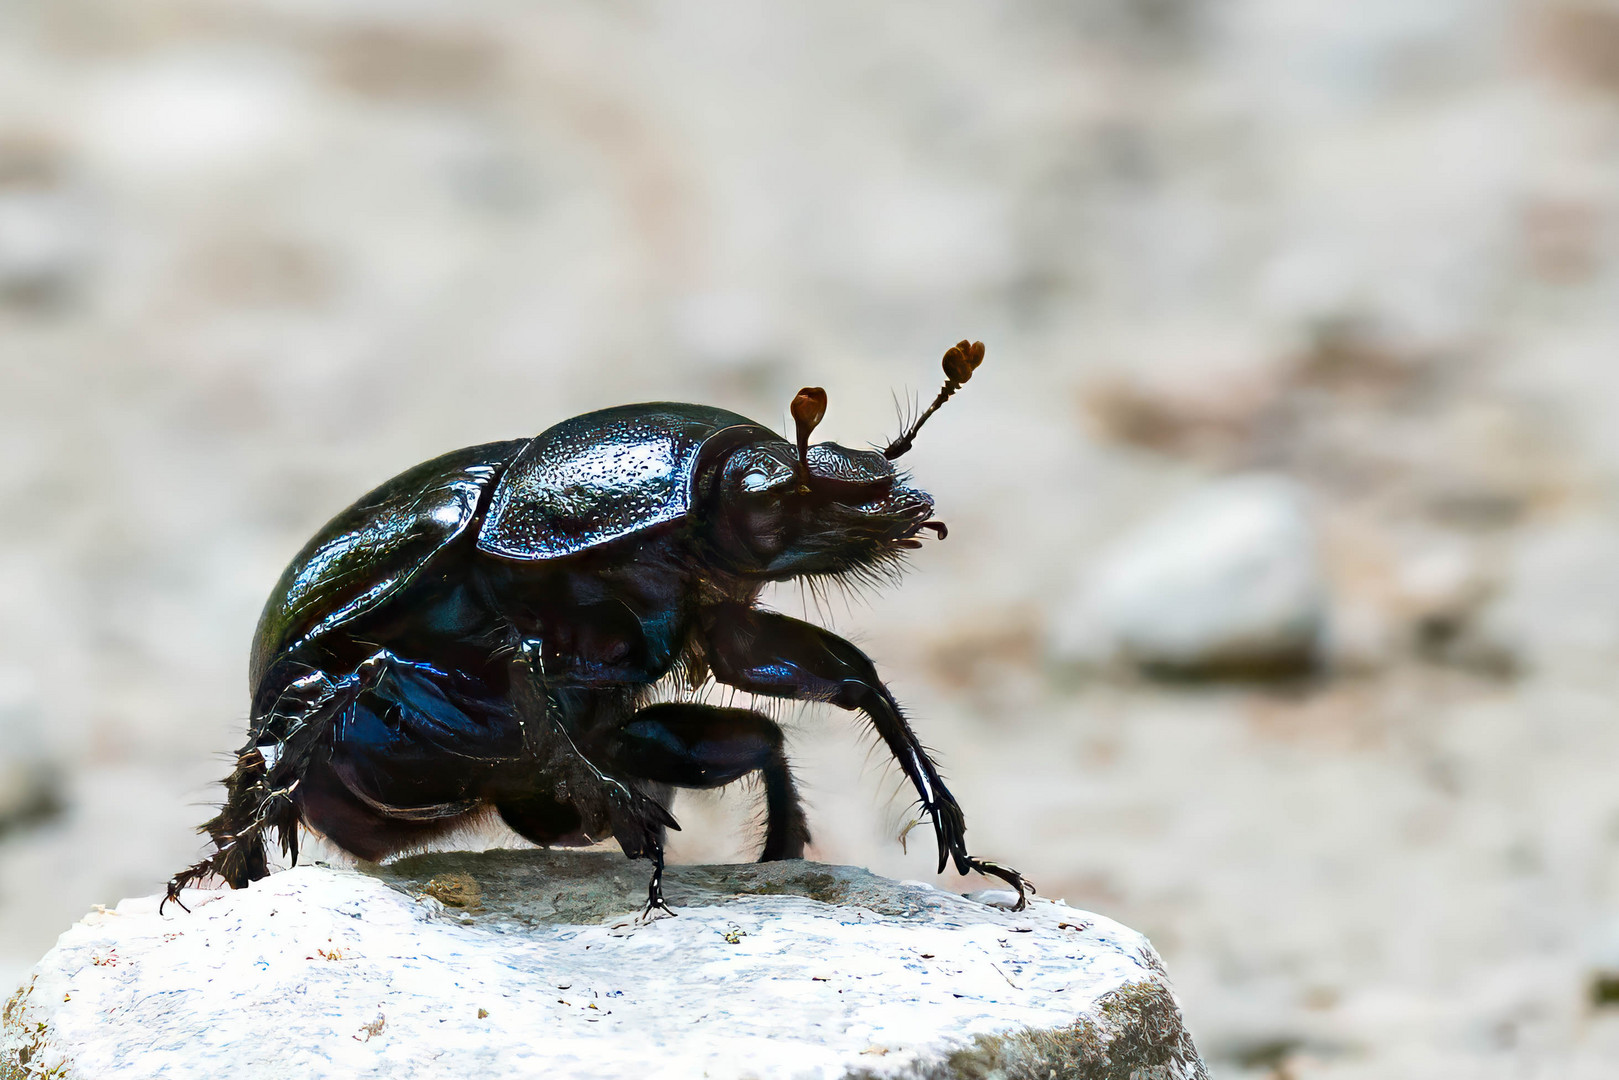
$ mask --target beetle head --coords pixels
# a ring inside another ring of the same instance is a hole
[[[931,521],[933,498],[913,485],[881,451],[852,449],[828,441],[810,446],[807,438],[825,410],[825,393],[817,388],[805,388],[792,403],[798,430],[797,446],[782,440],[759,441],[734,448],[715,471],[713,512],[709,516],[713,540],[739,573],[777,580],[804,575],[839,574],[873,568],[921,545],[916,535],[925,527],[944,535],[943,523]]]
[[[778,580],[803,575],[838,574],[871,570],[919,545],[918,534],[930,528],[941,538],[947,533],[942,522],[931,520],[934,500],[895,468],[893,460],[909,449],[919,429],[971,376],[984,357],[983,344],[963,341],[944,354],[945,386],[931,405],[904,434],[882,451],[850,449],[831,442],[809,445],[809,437],[826,412],[827,395],[820,387],[804,387],[790,406],[796,429],[796,445],[777,438],[734,446],[712,472],[710,538],[738,573]]]
[[[739,573],[776,579],[812,574],[836,574],[874,566],[920,544],[915,538],[924,525],[943,529],[929,520],[933,506],[931,496],[911,485],[879,451],[850,449],[830,442],[808,446],[804,458],[785,440],[744,445],[731,453],[717,471],[714,512],[709,515],[713,540]]]

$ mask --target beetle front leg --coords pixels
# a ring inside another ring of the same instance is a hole
[[[1018,890],[1018,909],[1025,907],[1028,885],[1017,872],[970,856],[965,845],[965,820],[961,809],[868,657],[852,644],[817,626],[782,615],[736,604],[706,608],[703,625],[711,670],[718,681],[754,693],[804,700],[817,700],[865,713],[916,790],[923,809],[932,819],[939,851],[938,872],[953,860],[958,873],[978,872],[999,877]]]

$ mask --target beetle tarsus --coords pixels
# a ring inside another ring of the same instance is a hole
[[[938,855],[936,873],[943,873],[953,859],[958,872],[966,873],[970,857],[967,852],[964,838],[966,829],[964,814],[948,791],[943,791],[942,796],[936,800],[922,802],[922,809],[928,816],[934,828]]]
[[[668,906],[662,893],[662,878],[664,866],[664,860],[661,845],[653,848],[650,858],[653,862],[653,870],[648,887],[648,898],[639,920],[644,925],[665,917],[676,917],[677,913]]]
[[[976,873],[1001,879],[1018,891],[1018,901],[1012,910],[1021,911],[1027,907],[1027,894],[1035,892],[1034,886],[1015,870],[995,862],[976,858],[968,853],[965,844],[965,819],[959,806],[951,798],[937,805],[925,808],[932,818],[939,847],[938,872],[942,873],[949,862],[953,861],[956,871],[961,874]]]
[[[1018,900],[1011,910],[1022,911],[1027,908],[1028,894],[1037,893],[1035,886],[1015,870],[991,861],[968,857],[968,866],[971,871],[987,876],[997,877],[1013,887],[1017,891]]]
[[[167,902],[174,902],[185,912],[189,914],[191,910],[183,901],[180,896],[183,881],[189,880],[187,876],[198,872],[198,867],[195,866],[189,870],[175,876],[167,884],[164,898],[159,904],[158,913],[161,917]],[[198,866],[206,866],[205,863]]]

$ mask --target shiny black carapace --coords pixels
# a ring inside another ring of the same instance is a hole
[[[539,845],[580,845],[615,837],[628,857],[653,861],[648,910],[663,909],[660,879],[672,788],[717,788],[757,771],[768,811],[761,860],[801,858],[810,836],[777,725],[759,712],[686,701],[646,704],[653,685],[672,675],[693,688],[709,679],[756,694],[824,702],[865,713],[911,782],[936,832],[940,866],[994,874],[1025,893],[1019,874],[968,854],[963,814],[872,664],[858,648],[818,627],[756,606],[765,583],[805,577],[871,576],[919,545],[922,529],[945,535],[929,497],[893,467],[924,421],[968,379],[983,357],[983,344],[962,342],[945,353],[945,388],[911,428],[881,453],[807,441],[826,410],[825,391],[806,387],[792,402],[797,445],[735,413],[693,404],[649,403],[605,409],[566,420],[535,437],[454,451],[403,472],[340,513],[305,546],[277,582],[258,625],[251,656],[251,726],[218,815],[203,826],[217,850],[173,879],[168,894],[209,875],[238,888],[266,875],[269,832],[295,863],[300,823],[367,861],[421,846],[492,811],[519,834]]]

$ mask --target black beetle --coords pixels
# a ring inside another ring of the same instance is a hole
[[[691,702],[645,703],[652,686],[671,674],[693,688],[709,678],[756,694],[825,702],[865,713],[909,779],[936,831],[940,865],[1000,876],[1026,898],[1021,875],[967,853],[963,813],[870,661],[858,648],[820,628],[755,606],[766,582],[817,576],[867,576],[892,565],[926,528],[945,535],[928,494],[910,486],[891,462],[982,361],[983,345],[963,341],[945,354],[945,388],[909,429],[882,453],[807,442],[826,409],[825,391],[807,387],[792,401],[797,446],[738,414],[696,404],[654,403],[610,408],[569,419],[532,438],[458,449],[400,474],[343,511],[310,540],[281,576],[261,616],[251,652],[251,734],[226,782],[227,801],[205,826],[215,852],[171,880],[167,896],[210,874],[237,888],[266,875],[269,831],[295,864],[300,823],[367,861],[417,847],[491,809],[514,831],[539,845],[577,845],[615,837],[628,857],[653,861],[647,912],[662,909],[663,830],[679,827],[666,808],[674,788],[714,788],[759,772],[767,806],[762,860],[801,858],[810,835],[777,724],[758,712]]]

